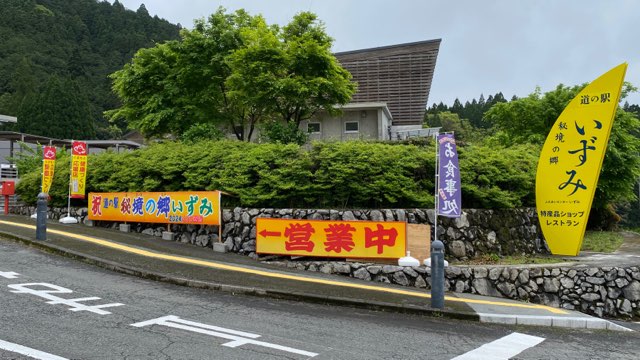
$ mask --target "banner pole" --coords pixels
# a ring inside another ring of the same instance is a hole
[[[71,190],[71,186],[73,167],[73,138],[71,141],[71,153],[70,166],[69,171],[70,171],[69,175],[68,192],[68,210],[67,217],[70,217],[70,205],[71,193],[70,195]]]
[[[41,193],[44,193],[44,186],[45,168],[45,160],[44,151],[45,153],[44,145],[42,145],[43,155],[42,162],[41,179],[42,179],[41,184]]]
[[[73,170],[73,140],[71,140],[71,145],[70,147],[71,151],[70,166],[69,171],[70,171],[69,175],[68,194],[68,207],[67,216],[59,219],[59,222],[65,224],[76,224],[79,222],[78,221],[75,217],[71,217],[70,213],[71,191],[71,186]]]
[[[439,181],[439,145],[438,140],[439,132],[438,132],[435,139],[436,139],[435,143],[436,147],[435,168],[435,174],[434,197],[434,237],[433,241],[437,241],[437,235],[438,213],[438,203]]]
[[[218,199],[219,209],[219,213],[218,217],[219,217],[218,233],[219,237],[218,236],[218,241],[222,243],[223,242],[222,237],[222,226],[223,226],[222,222],[223,218],[222,213],[223,211],[221,199],[222,193],[221,191],[218,191]]]
[[[431,307],[435,309],[444,309],[444,244],[438,240],[437,233],[438,228],[437,226],[439,207],[439,182],[440,150],[439,133],[436,137],[436,177],[435,194],[434,198],[435,202],[434,223],[434,239],[431,245],[430,263],[429,263],[431,270]]]

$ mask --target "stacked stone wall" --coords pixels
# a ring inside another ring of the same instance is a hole
[[[487,254],[506,255],[516,255],[542,253],[549,253],[540,234],[535,210],[529,209],[479,210],[469,209],[458,219],[439,217],[437,229],[438,239],[444,242],[446,249],[446,257],[450,260],[465,260]],[[298,209],[256,209],[236,208],[223,211],[223,223],[222,240],[232,251],[254,255],[256,235],[255,223],[257,218],[280,218],[322,220],[338,220],[351,221],[356,220],[379,221],[404,221],[414,224],[427,224],[431,226],[433,235],[434,209],[398,209],[364,210]]]
[[[446,246],[446,257],[450,260],[465,260],[488,254],[503,255],[516,255],[542,253],[548,253],[537,225],[537,217],[533,209],[478,210],[469,209],[459,218],[438,217],[438,237]],[[430,224],[433,238],[434,209],[337,210],[309,209],[271,209],[235,208],[222,210],[222,237],[220,241],[224,242],[231,251],[255,257],[256,230],[255,225],[257,217],[323,220],[335,220],[404,221],[415,224]],[[185,225],[174,225],[143,223],[130,223],[134,231],[157,236],[163,231],[170,230],[175,233],[177,241],[211,247],[213,242],[219,241],[217,228],[209,226]],[[83,224],[87,219],[87,208],[71,209],[71,214]],[[56,220],[67,215],[67,208],[54,208],[49,211],[49,218]],[[29,215],[35,213],[35,207],[21,207],[12,209],[14,213]],[[118,224],[111,222],[97,222],[96,226],[117,227]]]
[[[448,266],[445,272],[445,290],[460,293],[468,293],[526,301],[571,310],[575,310],[601,317],[624,318],[640,318],[640,267],[606,267],[558,266],[548,265],[543,267],[537,266],[498,266],[494,267],[478,266]],[[295,269],[342,275],[369,281],[388,283],[411,287],[431,289],[431,268],[422,266],[416,267],[405,267],[356,262],[300,261],[273,261],[271,263]]]
[[[605,267],[549,266],[492,267],[482,266],[451,266],[446,269],[445,290],[515,299],[573,310],[577,310],[601,317],[640,318],[640,271],[638,267]],[[445,243],[447,260],[463,260],[489,254],[512,255],[548,253],[537,224],[537,218],[534,209],[480,210],[465,210],[462,217],[456,219],[438,218],[438,238]],[[219,230],[216,226],[171,225],[169,229],[176,234],[176,241],[210,248],[214,242],[223,241],[231,251],[257,258],[255,253],[256,231],[255,223],[258,217],[323,220],[339,220],[402,221],[433,226],[434,216],[432,209],[339,210],[305,209],[259,209],[235,208],[223,210],[221,239],[218,235]],[[293,261],[280,257],[272,257],[272,263],[302,270],[336,274],[366,280],[430,289],[430,267],[407,267],[359,262],[323,261]],[[131,223],[133,231],[159,237],[168,227],[164,224]],[[70,213],[82,223],[86,222],[87,208],[79,208]],[[52,209],[49,213],[50,219],[59,219],[67,214],[66,209]],[[13,208],[15,214],[31,215],[36,211],[33,207]],[[99,222],[93,225],[117,228],[119,223]]]

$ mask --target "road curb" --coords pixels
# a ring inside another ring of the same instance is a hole
[[[494,314],[484,313],[479,313],[480,322],[487,323],[514,325],[543,326],[550,327],[557,327],[579,329],[608,330],[625,332],[633,330],[616,324],[607,320],[598,318],[576,317],[544,316],[522,315]]]
[[[32,240],[16,234],[0,231],[1,235],[34,248],[50,253],[81,261],[88,264],[112,271],[147,279],[181,286],[227,292],[228,293],[271,298],[341,306],[379,311],[392,312],[433,317],[439,317],[463,320],[480,321],[480,316],[474,312],[468,312],[452,311],[447,309],[441,310],[404,304],[400,305],[392,303],[377,302],[373,301],[367,302],[358,301],[353,299],[331,296],[322,296],[311,294],[295,292],[288,292],[252,287],[248,287],[201,281],[178,277],[168,274],[149,271],[134,267],[128,266],[83,253],[74,251],[45,242]]]

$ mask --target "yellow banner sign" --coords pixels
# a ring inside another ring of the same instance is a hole
[[[43,193],[48,194],[50,190],[51,185],[53,181],[55,166],[56,152],[56,148],[51,146],[43,146],[43,162],[42,183],[41,188]]]
[[[406,238],[406,222],[337,221],[257,218],[256,223],[256,252],[261,253],[303,256],[365,258],[399,258],[405,256]]]
[[[84,199],[85,197],[85,191],[87,164],[87,160],[88,148],[86,142],[74,141],[72,144],[72,153],[71,184],[70,197]]]
[[[220,191],[203,191],[199,192],[153,192],[89,193],[89,220],[100,220],[109,221],[163,223],[210,225],[220,225]]]
[[[536,178],[536,206],[541,227],[548,246],[553,254],[576,256],[580,250],[610,133],[622,86],[627,67],[626,62],[612,69],[584,88],[566,107],[553,126],[542,149],[538,164]]]

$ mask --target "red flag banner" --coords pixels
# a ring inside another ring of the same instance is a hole
[[[87,167],[87,160],[88,148],[86,142],[74,141],[72,145],[72,155],[71,178],[71,190],[70,194],[71,198],[78,198],[85,199],[85,194],[86,175]]]

